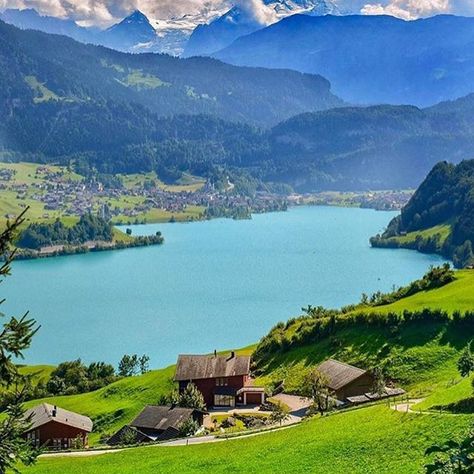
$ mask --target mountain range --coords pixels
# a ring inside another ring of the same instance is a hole
[[[232,66],[211,58],[198,57],[181,59],[165,55],[129,54],[98,46],[85,45],[66,37],[34,31],[23,31],[0,21],[0,80],[3,86],[0,92],[0,152],[3,159],[74,163],[83,169],[92,167],[104,173],[157,171],[162,179],[177,180],[183,171],[204,176],[219,170],[267,183],[285,183],[297,191],[383,189],[416,187],[435,163],[446,159],[457,162],[474,156],[474,94],[424,109],[412,106],[379,105],[368,107],[349,106],[331,92],[331,84],[324,77],[287,70]]]
[[[339,8],[330,0],[266,0],[265,5],[267,15],[265,19],[261,18],[249,7],[236,6],[229,8],[228,3],[223,0],[221,5],[217,4],[214,9],[204,4],[197,13],[158,19],[149,18],[137,9],[116,24],[104,30],[82,27],[71,20],[40,15],[35,9],[8,9],[0,14],[0,19],[23,29],[33,29],[49,33],[62,34],[82,42],[102,45],[126,52],[143,53],[149,52],[166,53],[177,56],[181,55],[187,46],[187,56],[214,52],[228,45],[235,39],[243,34],[247,34],[295,13],[306,13],[314,15],[339,14]],[[187,45],[191,36],[191,44]]]
[[[314,17],[306,15],[294,15],[239,39],[213,56],[230,64],[292,69],[308,73],[318,73],[329,79],[336,94],[351,103],[360,104],[388,103],[393,104],[410,104],[424,107],[446,100],[454,99],[473,92],[474,76],[474,18],[468,18],[444,15],[413,21],[406,21],[387,16],[334,16]]]
[[[194,30],[185,46],[184,56],[196,56],[210,54],[226,47],[239,37],[247,35],[261,29],[266,26],[261,19],[256,16],[254,12],[237,5],[232,8],[223,15],[207,24],[200,24]],[[291,0],[283,1],[265,0],[266,14],[269,18],[271,23],[275,23],[288,16],[300,13],[313,16],[336,15],[343,14],[338,6],[330,0]]]

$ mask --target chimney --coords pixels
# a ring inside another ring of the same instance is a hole
[[[218,351],[214,350],[214,357],[217,357],[217,352]]]
[[[230,360],[234,358],[235,357],[235,353],[236,352],[232,351],[231,350],[230,355],[227,360]]]
[[[52,417],[56,417],[57,411],[57,407],[56,404],[53,408],[52,413]]]

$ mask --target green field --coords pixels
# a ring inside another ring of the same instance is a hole
[[[412,311],[420,310],[424,308],[441,309],[451,313],[456,310],[463,312],[470,310],[474,310],[474,270],[460,270],[455,273],[456,277],[454,281],[443,287],[435,290],[421,292],[409,297],[400,300],[392,304],[370,308],[369,311],[374,310],[378,312],[400,312],[406,309]]]
[[[395,240],[405,245],[415,241],[418,235],[424,239],[432,237],[438,233],[441,237],[441,243],[444,242],[451,232],[451,224],[447,223],[446,224],[442,224],[423,230],[411,232],[399,237],[394,237],[388,240]]]
[[[202,445],[175,447],[152,447],[132,449],[116,453],[83,458],[69,458],[41,459],[36,467],[24,469],[25,473],[45,474],[75,472],[79,474],[146,473],[244,473],[248,472],[269,473],[275,472],[340,474],[344,473],[379,474],[386,473],[409,474],[423,472],[422,467],[426,460],[424,454],[425,449],[432,444],[460,437],[467,429],[473,417],[463,416],[402,414],[394,411],[385,406],[367,408],[310,420],[297,427],[249,438]]]
[[[140,70],[132,70],[126,77],[123,81],[117,81],[126,86],[133,87],[139,90],[145,90],[156,89],[160,87],[168,87],[172,84],[162,81],[159,77],[149,74],[145,74]]]

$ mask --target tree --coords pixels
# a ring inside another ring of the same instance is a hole
[[[464,350],[461,355],[458,361],[457,366],[458,370],[462,377],[468,377],[474,370],[474,355],[471,350],[471,341]]]
[[[202,394],[193,383],[190,382],[182,393],[179,394],[178,401],[178,406],[188,408],[192,408],[200,410],[205,410],[205,404],[204,399]]]
[[[149,365],[150,357],[144,354],[138,359],[140,373],[143,375],[149,371]]]
[[[270,417],[271,422],[274,423],[278,423],[281,425],[283,421],[287,420],[289,417],[289,410],[287,406],[282,403],[278,401],[277,401],[273,403],[272,404],[272,409]]]
[[[450,440],[443,445],[434,445],[426,450],[425,455],[437,454],[441,454],[441,457],[437,457],[432,463],[425,465],[426,473],[429,474],[472,474],[474,471],[474,425],[466,437],[466,438],[460,441]]]
[[[120,443],[124,445],[132,445],[137,443],[137,432],[132,428],[128,426],[126,426],[120,435]]]
[[[200,427],[198,422],[191,417],[186,420],[180,424],[178,428],[180,436],[186,437],[191,436],[193,436],[198,431]]]
[[[0,332],[0,389],[6,390],[10,396],[8,405],[4,413],[5,416],[0,423],[0,473],[4,474],[8,470],[18,472],[17,465],[21,463],[28,465],[33,463],[39,453],[23,436],[31,424],[31,420],[26,418],[22,404],[27,390],[28,380],[21,375],[12,359],[23,358],[23,353],[31,344],[32,339],[39,328],[34,320],[28,317],[28,312],[22,318],[11,317]],[[7,223],[6,229],[0,234],[0,254],[5,258],[4,262],[0,267],[0,277],[4,278],[11,274],[11,266],[15,253],[11,248],[19,227],[23,221],[25,211],[12,223]]]
[[[373,376],[374,380],[372,391],[380,397],[384,394],[385,388],[385,380],[383,371],[382,367],[379,366],[374,368],[373,372]]]
[[[118,374],[123,377],[127,377],[135,375],[137,372],[139,364],[138,356],[136,354],[132,355],[125,354],[120,361],[118,367]]]
[[[318,412],[322,415],[333,407],[335,401],[329,388],[328,387],[329,379],[321,372],[316,368],[311,370],[304,378],[302,389],[303,394],[312,400],[312,405],[311,410],[314,410]]]

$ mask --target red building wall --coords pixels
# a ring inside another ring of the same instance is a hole
[[[184,390],[189,382],[193,383],[203,395],[205,403],[209,407],[214,406],[214,392],[217,386],[217,378],[210,378],[208,379],[201,379],[189,381],[181,381],[179,385],[180,387],[180,391]],[[248,377],[247,375],[242,375],[240,376],[227,377],[227,384],[226,386],[234,388],[237,390],[243,387]]]
[[[69,440],[75,440],[80,434],[86,447],[88,443],[88,432],[81,429],[77,428],[54,421],[50,421],[50,422],[40,427],[25,434],[27,438],[29,433],[34,434],[34,438],[39,440],[39,445],[42,446],[46,445],[49,448],[53,448],[53,439],[61,440],[61,449],[69,448],[71,441]]]

